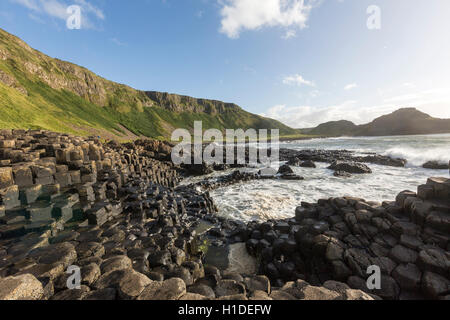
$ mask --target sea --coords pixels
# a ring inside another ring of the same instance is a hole
[[[345,150],[354,151],[356,156],[371,153],[406,159],[409,163],[403,168],[392,167],[372,164],[367,164],[372,170],[373,174],[355,175],[349,178],[335,177],[332,170],[327,169],[329,164],[317,162],[317,169],[292,167],[295,173],[306,178],[302,181],[268,180],[258,180],[225,187],[214,190],[211,194],[219,210],[218,214],[228,218],[244,221],[266,221],[270,219],[280,219],[295,216],[295,208],[303,202],[316,202],[320,199],[347,196],[362,198],[368,201],[394,201],[398,193],[405,190],[417,191],[417,186],[425,183],[429,177],[449,177],[449,170],[433,170],[421,168],[423,164],[432,160],[448,163],[450,159],[450,134],[433,135],[392,136],[380,137],[347,137],[304,140],[280,142],[280,148],[296,150],[312,149],[333,150]],[[231,173],[233,170],[209,175],[215,177]],[[194,178],[184,181],[184,183],[194,182],[201,178]],[[281,162],[273,165],[275,169],[285,163]],[[257,171],[261,168],[247,168],[248,171]]]

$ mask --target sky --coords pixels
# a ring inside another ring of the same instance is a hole
[[[328,121],[346,119],[361,125],[401,107],[415,107],[436,117],[450,118],[450,1],[442,0],[132,0],[0,0],[0,27],[24,40],[31,46],[50,56],[69,61],[85,67],[105,78],[143,90],[155,90],[236,103],[248,111],[280,120],[291,127],[306,128]],[[81,29],[69,29],[66,22],[73,12],[67,13],[67,8],[73,4],[81,8]]]

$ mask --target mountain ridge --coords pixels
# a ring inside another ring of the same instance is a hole
[[[172,131],[177,128],[193,129],[193,121],[203,121],[203,128],[232,129],[280,129],[280,135],[300,135],[299,130],[293,129],[278,121],[247,112],[236,104],[223,102],[216,100],[201,99],[162,92],[137,90],[126,85],[110,81],[81,66],[55,58],[50,57],[39,51],[32,48],[22,40],[0,28],[0,128],[34,128],[87,135],[95,134],[106,138],[133,139],[144,136],[150,138],[169,139]]]
[[[401,108],[391,113],[378,117],[371,122],[366,124],[358,125],[346,120],[334,121],[323,123],[314,128],[300,130],[304,133],[308,134],[328,136],[379,136],[402,135],[433,134],[450,133],[450,119],[445,119],[435,118],[415,108]]]

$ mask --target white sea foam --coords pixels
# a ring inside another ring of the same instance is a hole
[[[327,169],[328,163],[316,163],[317,169],[293,167],[295,173],[304,177],[305,181],[258,180],[226,187],[215,190],[211,193],[219,209],[219,214],[244,221],[257,220],[263,221],[268,219],[292,217],[295,213],[295,207],[300,205],[301,201],[312,202],[329,197],[354,196],[373,201],[393,201],[398,193],[404,190],[416,190],[417,186],[425,183],[430,176],[448,176],[448,170],[429,170],[421,167],[425,162],[433,160],[447,163],[450,159],[450,134],[444,135],[416,136],[339,138],[308,140],[286,143],[282,143],[282,147],[299,150],[304,149],[331,149],[335,150],[344,149],[360,153],[369,152],[407,159],[409,163],[406,168],[398,168],[371,164],[367,164],[374,173],[365,175],[354,175],[350,178],[342,178],[334,177],[332,171]],[[214,176],[231,173],[231,171],[211,174]],[[202,178],[196,178],[189,181],[197,181]],[[273,164],[276,169],[279,164]],[[259,169],[249,169],[255,172]]]
[[[421,166],[429,161],[437,161],[441,163],[448,163],[450,160],[450,147],[424,148],[402,147],[392,147],[383,154],[396,158],[402,158],[407,160],[409,165],[416,166]]]

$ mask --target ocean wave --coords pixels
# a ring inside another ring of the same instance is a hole
[[[424,149],[420,148],[404,147],[394,147],[387,150],[384,155],[396,158],[402,158],[408,160],[408,165],[417,166],[421,166],[429,161],[437,161],[443,163],[448,163],[450,159],[450,148],[445,147],[437,148],[432,148]]]

